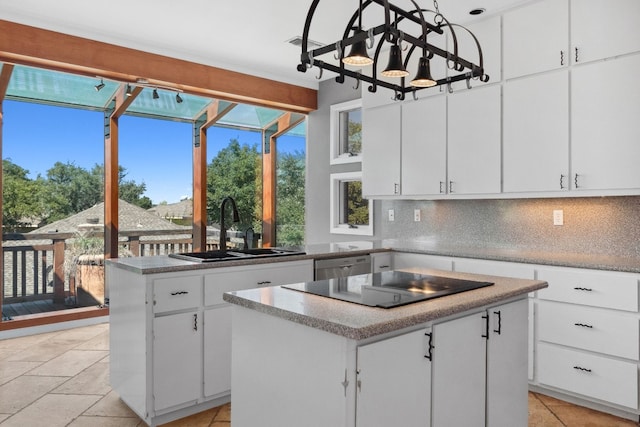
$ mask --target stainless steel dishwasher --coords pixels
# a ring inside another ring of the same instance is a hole
[[[315,280],[322,280],[349,276],[353,275],[371,273],[371,258],[368,254],[366,255],[317,260],[315,262]]]

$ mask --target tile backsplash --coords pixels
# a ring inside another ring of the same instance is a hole
[[[538,251],[597,254],[628,257],[640,257],[640,196],[604,197],[537,199],[482,200],[399,201],[381,200],[382,218],[382,239],[420,239],[432,242],[470,247],[491,247],[503,249],[522,249]],[[564,225],[554,225],[553,210],[563,210]],[[389,222],[387,214],[389,209],[395,209],[395,221]],[[414,209],[420,209],[421,222],[414,222]]]

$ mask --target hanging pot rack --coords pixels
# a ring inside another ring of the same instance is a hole
[[[323,69],[338,74],[335,79],[337,83],[344,83],[345,76],[356,79],[356,89],[360,84],[360,80],[369,83],[368,91],[374,93],[380,87],[394,90],[394,100],[405,100],[405,94],[412,92],[414,96],[416,92],[426,88],[407,85],[406,77],[399,78],[399,83],[392,83],[378,78],[378,62],[384,43],[401,45],[408,44],[403,64],[405,69],[417,48],[430,61],[436,56],[446,61],[447,68],[462,73],[457,75],[434,79],[432,86],[447,85],[450,91],[452,82],[466,80],[470,89],[470,79],[477,79],[486,83],[490,78],[484,71],[482,50],[479,42],[475,35],[465,27],[448,21],[439,11],[437,0],[433,0],[435,10],[420,8],[414,0],[410,0],[416,9],[407,11],[385,0],[360,0],[358,7],[347,24],[341,40],[312,50],[308,50],[309,32],[313,17],[320,0],[313,0],[306,17],[301,47],[301,61],[297,68],[301,72],[305,72],[314,67],[318,67],[319,71],[318,79],[322,78]],[[377,35],[382,35],[376,44],[372,65],[356,70],[346,68],[343,61],[347,47],[366,42],[367,48],[372,49]],[[478,56],[478,64],[459,56],[456,29],[461,29],[469,33],[476,45]],[[372,27],[365,31],[362,27],[363,10],[372,5],[383,6],[385,20],[382,24]],[[445,31],[450,34],[453,48],[451,52],[428,43],[427,36],[432,33],[443,35]],[[398,24],[405,20],[411,21],[419,26],[419,35],[416,36],[398,29]],[[318,58],[334,51],[334,59],[339,60],[339,66]],[[433,14],[433,23],[427,22],[424,13]]]

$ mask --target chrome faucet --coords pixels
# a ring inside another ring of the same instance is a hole
[[[225,207],[227,202],[231,202],[233,218],[233,222],[239,222],[239,215],[236,204],[235,200],[231,197],[227,196],[222,200],[220,208],[220,225],[219,250],[226,251],[226,240],[225,217]]]

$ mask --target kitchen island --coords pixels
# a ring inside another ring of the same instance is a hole
[[[224,293],[224,300],[233,304],[232,353],[233,427],[264,426],[322,426],[369,427],[393,425],[411,426],[440,425],[515,426],[527,424],[527,331],[528,313],[527,294],[547,286],[543,281],[516,279],[425,269],[414,272],[457,279],[493,282],[492,286],[390,309],[365,306],[310,294],[278,286]]]

